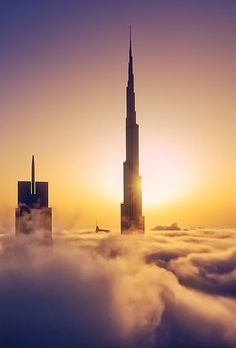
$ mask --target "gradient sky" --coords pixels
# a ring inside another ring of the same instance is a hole
[[[65,226],[94,227],[96,219],[103,226],[119,226],[123,179],[122,164],[125,158],[125,90],[127,79],[128,40],[129,24],[133,27],[133,42],[137,117],[140,128],[140,171],[143,178],[143,200],[147,227],[177,222],[182,226],[236,226],[236,187],[235,183],[236,163],[236,89],[236,2],[229,0],[159,0],[80,1],[64,0],[18,1],[0,0],[0,112],[1,120],[0,135],[1,139],[0,206],[2,219],[7,218],[13,223],[14,208],[16,204],[16,181],[29,179],[31,154],[35,154],[37,179],[49,181],[50,195],[50,204],[53,208],[55,226]]]

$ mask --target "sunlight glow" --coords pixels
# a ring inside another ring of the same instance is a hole
[[[187,169],[186,162],[177,154],[166,149],[162,149],[154,154],[148,156],[146,151],[142,159],[141,172],[143,183],[142,182],[143,198],[143,206],[152,206],[165,204],[177,199],[182,195],[184,195],[192,184],[193,178],[188,167]]]

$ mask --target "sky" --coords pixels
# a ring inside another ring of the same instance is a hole
[[[122,200],[123,167],[122,163],[125,159],[125,89],[127,81],[129,26],[132,25],[137,119],[140,126],[140,170],[143,180],[143,202],[147,228],[160,224],[169,224],[176,221],[182,226],[235,226],[236,188],[235,183],[236,161],[235,157],[236,139],[236,94],[235,90],[236,76],[236,2],[229,0],[201,0],[91,1],[53,0],[31,1],[0,1],[0,137],[1,141],[0,154],[1,163],[0,180],[0,218],[13,224],[17,195],[17,180],[29,180],[31,155],[35,154],[37,179],[49,182],[50,204],[53,208],[55,226],[74,227],[94,227],[96,222],[105,227],[118,227],[120,219],[120,204]]]

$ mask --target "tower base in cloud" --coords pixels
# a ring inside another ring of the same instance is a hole
[[[121,233],[124,234],[128,234],[136,232],[139,233],[144,233],[145,231],[145,217],[140,215],[138,215],[133,219],[131,219],[129,214],[127,212],[127,207],[125,204],[121,204]]]
[[[52,209],[50,208],[32,209],[26,206],[21,206],[15,209],[15,215],[16,245],[18,247],[36,246],[35,247],[41,246],[46,247],[52,247]]]

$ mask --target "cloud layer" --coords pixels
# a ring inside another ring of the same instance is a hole
[[[1,263],[0,272],[0,337],[5,347],[79,347],[146,347],[171,348],[200,347],[225,348],[236,347],[236,230],[203,230],[147,232],[145,236],[121,236],[115,232],[109,235],[82,231],[60,231],[55,234],[53,253],[39,249],[20,256],[13,247],[13,235],[2,232],[1,237],[0,259]]]

